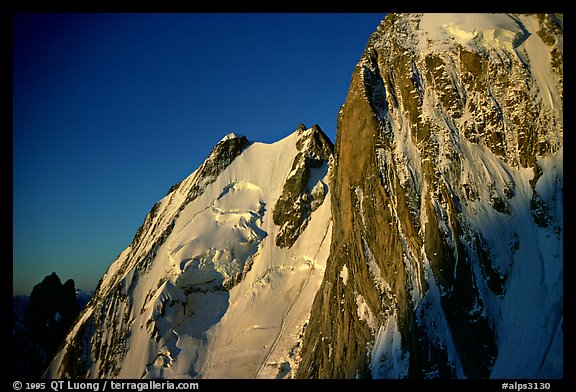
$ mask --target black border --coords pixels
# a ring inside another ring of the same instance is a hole
[[[4,54],[2,58],[6,79],[3,84],[5,96],[3,108],[7,129],[2,134],[0,157],[0,176],[5,192],[9,182],[13,186],[13,150],[12,119],[12,18],[15,13],[72,13],[76,12],[89,13],[175,13],[195,12],[200,13],[339,13],[436,12],[552,12],[565,14],[564,29],[568,31],[564,39],[565,66],[564,81],[564,105],[573,109],[572,88],[571,33],[571,16],[565,1],[548,0],[536,3],[532,0],[488,2],[480,0],[474,1],[463,1],[458,4],[437,3],[429,1],[422,5],[417,1],[387,2],[383,0],[375,2],[341,2],[321,3],[309,1],[269,1],[265,3],[252,1],[208,1],[160,0],[154,1],[114,0],[55,0],[5,0],[0,6],[0,22],[4,31],[2,35]],[[523,384],[532,383],[550,383],[550,391],[564,390],[569,385],[573,387],[574,374],[564,360],[564,380],[449,380],[445,379],[431,380],[213,380],[192,380],[199,384],[199,390],[219,390],[223,388],[291,390],[305,388],[339,389],[344,388],[378,388],[394,390],[407,389],[413,390],[424,389],[501,391],[503,382]],[[571,236],[573,226],[567,223],[566,217],[576,217],[572,201],[573,183],[568,169],[568,180],[563,182],[570,185],[564,188],[564,210],[564,237]],[[572,130],[570,116],[564,118],[564,144],[566,152],[564,167],[569,169],[573,168],[571,153],[575,135]],[[571,311],[564,311],[564,358],[571,358],[574,328]],[[564,247],[564,269],[564,288],[570,288],[571,278],[574,274],[573,263],[576,259],[572,247]],[[13,191],[9,197],[4,197],[3,207],[7,210],[6,216],[13,216]],[[571,296],[564,296],[564,309],[572,309]],[[28,380],[44,383],[46,391],[50,389],[50,380]],[[9,376],[10,383],[5,386],[14,391],[13,377]],[[10,309],[12,304],[5,295],[5,309]],[[12,244],[6,242],[9,255],[13,256]],[[105,380],[86,380],[99,383],[101,392]],[[7,272],[12,275],[12,263],[8,263]],[[140,382],[143,380],[123,380],[127,382]]]
[[[485,0],[450,2],[429,1],[417,0],[407,1],[379,0],[349,1],[279,0],[275,1],[235,0],[214,0],[210,1],[178,0],[58,0],[51,1],[43,0],[5,0],[0,7],[5,8],[12,12],[171,12],[189,12],[262,13],[278,12],[287,13],[360,13],[417,12],[518,12],[522,13],[541,12],[566,13],[568,2],[560,0],[548,0],[539,2],[528,0],[507,0],[503,1]]]

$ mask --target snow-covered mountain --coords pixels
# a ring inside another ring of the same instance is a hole
[[[314,297],[322,279],[331,236],[329,180],[333,145],[317,125],[307,130],[302,124],[293,134],[274,144],[250,143],[244,136],[228,135],[217,144],[201,167],[170,190],[149,212],[129,247],[120,254],[103,277],[94,295],[45,375],[51,377],[179,378],[183,377],[242,378],[288,376],[299,361],[300,343]]]
[[[346,102],[340,111],[332,195],[334,229],[324,280],[316,298],[303,347],[304,356],[298,371],[298,377],[433,378],[437,377],[498,378],[562,377],[563,335],[563,31],[562,15],[403,14],[387,16],[371,39],[354,73]]]
[[[338,115],[336,150],[319,127],[299,127],[293,134],[273,144],[251,143],[244,137],[230,134],[219,142],[204,163],[153,207],[129,247],[114,261],[47,372],[46,377],[79,377],[328,378],[333,377],[360,378],[538,378],[563,376],[563,20],[561,15],[389,14],[373,34],[353,74],[348,96]]]

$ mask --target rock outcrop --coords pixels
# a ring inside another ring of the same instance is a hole
[[[294,159],[291,171],[284,184],[283,191],[274,208],[273,215],[274,223],[282,227],[276,238],[276,245],[283,247],[291,247],[306,227],[311,215],[323,202],[327,192],[328,185],[318,179],[324,177],[331,161],[334,147],[332,143],[316,123],[309,131],[302,123],[297,130],[299,136],[296,146],[299,152]]]
[[[63,285],[56,273],[52,273],[44,278],[41,282],[35,285],[29,297],[20,298],[21,306],[25,309],[22,316],[15,314],[16,319],[13,328],[13,340],[15,376],[26,378],[35,378],[40,376],[45,368],[53,358],[79,313],[74,281],[70,278]]]

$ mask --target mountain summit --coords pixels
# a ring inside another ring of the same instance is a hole
[[[318,126],[301,126],[289,136],[273,144],[252,143],[242,136],[230,133],[219,142],[202,165],[153,206],[130,245],[114,261],[47,372],[46,377],[205,378],[562,378],[563,372],[563,16],[549,15],[439,14],[389,14],[373,34],[353,74],[348,96],[338,115],[338,133],[335,147]]]
[[[272,377],[289,374],[295,362],[300,338],[315,294],[320,284],[329,248],[331,231],[329,181],[333,145],[319,127],[300,126],[293,134],[274,144],[251,143],[243,136],[229,134],[218,143],[202,165],[182,182],[173,186],[164,198],[154,205],[128,248],[122,252],[103,277],[90,303],[68,337],[68,343],[53,362],[46,375],[50,377],[121,377],[125,378],[238,377]]]

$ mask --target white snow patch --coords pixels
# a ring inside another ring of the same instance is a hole
[[[363,191],[359,186],[356,186],[354,190],[356,196],[357,202],[358,203],[356,207],[359,209],[362,225],[363,229],[364,228],[366,227],[364,214],[363,201],[364,198]]]
[[[375,332],[378,326],[378,322],[372,311],[362,295],[357,293],[355,300],[357,307],[357,314],[360,320],[365,321],[373,332]]]
[[[233,139],[238,138],[244,136],[239,134],[232,132],[228,134],[221,139],[220,142],[222,142]]]
[[[383,294],[391,292],[391,288],[382,276],[381,271],[373,254],[364,238],[362,238],[362,242],[363,252],[370,272],[373,278],[375,285],[379,290],[381,294]]]
[[[537,33],[539,29],[538,21],[535,17],[526,15],[520,15],[520,20],[532,34],[526,39],[521,48],[517,48],[516,51],[520,59],[527,55],[530,66],[530,72],[535,79],[544,102],[551,110],[557,109],[560,121],[562,121],[563,115],[563,100],[559,93],[562,90],[556,87],[557,82],[557,78],[551,67],[550,49],[542,40]]]
[[[346,284],[347,286],[348,274],[348,269],[346,264],[344,264],[341,270],[339,275],[342,280],[345,286]]]
[[[420,30],[426,33],[429,38],[439,43],[446,44],[450,44],[455,42],[461,45],[475,47],[503,48],[511,49],[519,43],[525,34],[521,27],[513,18],[505,14],[454,13],[427,13],[422,16],[420,23]],[[421,40],[422,45],[426,43],[426,40]]]
[[[517,182],[523,186],[517,188],[517,193],[513,200],[519,198],[512,205],[518,218],[514,229],[517,234],[519,247],[513,255],[512,266],[506,282],[506,294],[502,301],[500,308],[501,319],[499,329],[499,353],[491,377],[496,378],[510,377],[517,378],[528,378],[540,375],[548,377],[563,377],[562,364],[553,359],[561,356],[561,346],[553,344],[563,312],[563,238],[561,225],[562,221],[562,153],[543,159],[537,163],[543,168],[543,173],[536,186],[536,190],[550,208],[550,213],[554,220],[548,228],[537,227],[528,206],[533,193],[528,182],[533,177],[528,172],[520,172]],[[551,358],[546,364],[534,362],[531,358]]]
[[[385,324],[379,328],[372,351],[371,361],[372,377],[376,379],[397,379],[408,377],[409,357],[409,353],[404,351],[402,347],[402,338],[398,326],[397,314],[388,317]]]

